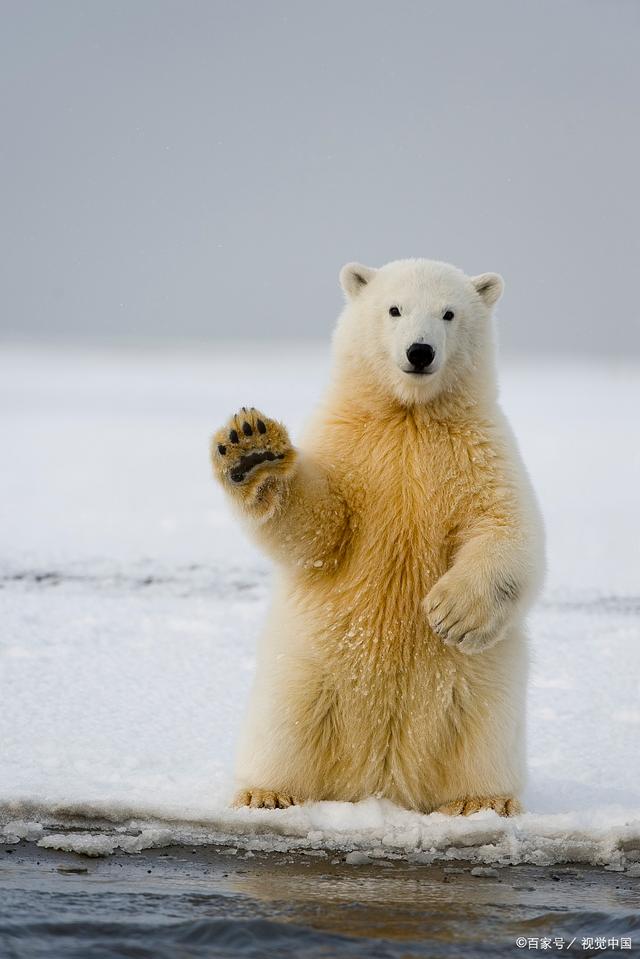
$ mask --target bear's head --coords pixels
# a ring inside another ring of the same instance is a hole
[[[404,405],[428,403],[444,391],[451,393],[467,384],[471,376],[487,385],[493,382],[493,343],[492,310],[502,293],[503,281],[499,275],[490,273],[469,277],[450,264],[422,259],[392,261],[378,270],[351,262],[341,269],[340,280],[347,302],[334,335],[334,347],[339,367],[350,377],[391,394]]]

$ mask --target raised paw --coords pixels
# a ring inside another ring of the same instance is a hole
[[[274,790],[258,789],[243,789],[238,792],[234,798],[233,805],[238,808],[247,806],[252,808],[285,809],[297,803],[293,796],[287,793]]]
[[[496,812],[500,817],[510,817],[522,813],[522,807],[517,799],[507,796],[490,796],[488,797],[471,797],[450,802],[438,807],[435,811],[448,816],[471,815],[484,809],[490,809]]]
[[[431,590],[424,601],[424,607],[431,629],[447,645],[468,654],[479,653],[491,647],[502,637],[506,619],[506,608],[491,595],[485,595],[481,589],[462,580],[449,572],[440,579]]]
[[[244,407],[230,419],[228,424],[217,432],[212,439],[211,452],[214,471],[225,485],[232,488],[253,487],[256,479],[265,480],[268,476],[285,475],[293,462],[295,454],[285,427],[252,408]]]

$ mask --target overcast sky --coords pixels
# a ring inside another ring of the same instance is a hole
[[[2,131],[0,147],[2,335],[15,339],[300,337],[327,338],[342,301],[336,274],[352,258],[374,266],[407,255],[449,260],[470,273],[499,271],[508,285],[499,313],[503,342],[509,350],[640,353],[640,206],[639,197],[640,3],[635,0],[247,0],[18,0],[1,3],[0,84]]]

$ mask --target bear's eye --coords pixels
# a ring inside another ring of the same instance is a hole
[[[447,310],[443,315],[443,320],[448,321],[449,321],[453,320],[454,316],[454,312],[450,310]]]
[[[399,317],[401,314],[400,309],[396,306],[392,306],[389,310],[389,315],[393,317]]]

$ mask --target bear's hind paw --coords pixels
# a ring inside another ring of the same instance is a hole
[[[296,800],[291,794],[274,790],[258,789],[243,789],[238,792],[235,797],[232,805],[237,808],[247,806],[251,808],[284,809],[296,804]]]
[[[446,803],[437,808],[435,812],[450,816],[456,816],[461,815],[468,816],[485,809],[490,809],[496,812],[499,816],[508,817],[518,815],[523,811],[520,803],[516,798],[505,796],[492,796],[488,797],[475,797],[458,800]]]

